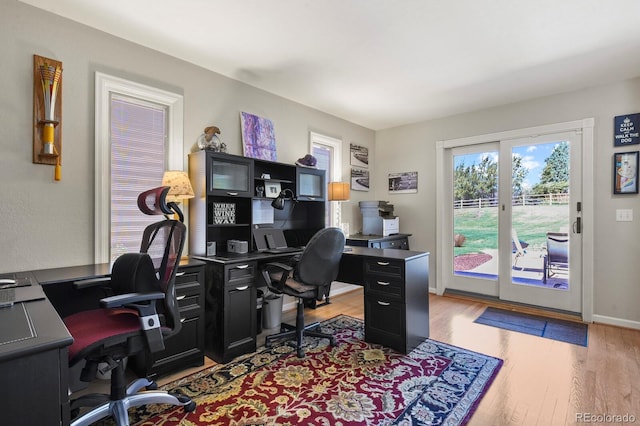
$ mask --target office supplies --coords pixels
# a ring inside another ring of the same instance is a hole
[[[280,253],[289,253],[301,251],[301,247],[288,247],[283,230],[279,228],[258,228],[253,231],[254,240],[256,245],[256,249],[258,252],[273,253],[277,254]]]

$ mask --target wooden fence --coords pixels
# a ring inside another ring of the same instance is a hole
[[[552,194],[541,194],[537,195],[529,194],[525,194],[512,198],[512,206],[523,206],[546,205],[565,205],[569,203],[569,193],[556,193]],[[484,198],[464,200],[454,200],[454,209],[475,208],[479,208],[498,207],[498,197],[493,197],[491,198]]]

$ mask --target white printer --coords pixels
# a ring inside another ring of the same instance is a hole
[[[360,201],[359,204],[363,219],[363,224],[362,235],[378,235],[387,236],[399,233],[399,218],[393,215],[394,206],[386,201]]]

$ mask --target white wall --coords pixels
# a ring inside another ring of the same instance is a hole
[[[343,171],[346,178],[349,171],[349,142],[367,146],[373,151],[374,139],[373,131],[238,82],[185,62],[117,38],[13,0],[0,0],[0,127],[2,131],[0,139],[0,245],[4,253],[0,258],[0,273],[87,264],[94,262],[94,72],[99,71],[180,93],[184,95],[184,140],[185,154],[193,149],[196,140],[206,126],[217,125],[231,154],[242,154],[239,111],[245,111],[269,118],[274,122],[279,162],[292,163],[308,152],[310,130],[343,140]],[[33,54],[63,61],[62,125],[63,143],[62,182],[53,181],[53,166],[32,164]],[[345,206],[344,217],[350,221],[350,209]]]
[[[594,135],[595,209],[594,259],[584,259],[585,262],[594,262],[594,319],[634,327],[640,326],[640,225],[640,195],[612,195],[612,157],[614,152],[640,150],[639,145],[613,149],[613,116],[640,112],[640,78],[604,86],[518,103],[377,132],[375,145],[377,157],[375,183],[377,198],[387,200],[394,204],[400,219],[401,231],[413,234],[411,248],[431,252],[430,279],[435,279],[438,253],[435,240],[436,230],[435,163],[436,141],[473,136],[593,117],[595,121]],[[388,172],[419,171],[419,189],[417,194],[391,195],[385,190]],[[615,222],[615,209],[635,209],[635,222]],[[429,284],[435,288],[435,281]]]

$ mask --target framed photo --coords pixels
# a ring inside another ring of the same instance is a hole
[[[623,115],[614,117],[614,146],[622,146],[640,144],[640,113]]]
[[[388,176],[388,185],[389,193],[395,194],[408,193],[417,193],[418,189],[418,171],[414,172],[390,173]]]
[[[369,191],[369,170],[352,167],[351,172],[351,189],[355,191]]]
[[[623,152],[614,154],[613,169],[613,194],[638,194],[638,164],[639,154],[638,150],[633,152]]]
[[[268,198],[275,198],[280,194],[281,190],[281,186],[280,182],[265,182],[265,196]]]
[[[363,167],[365,168],[368,167],[369,159],[368,147],[361,146],[354,144],[350,144],[350,163],[352,166]]]
[[[242,137],[244,156],[259,159],[273,161],[277,161],[276,150],[276,143],[273,123],[271,120],[264,118],[245,112],[241,112],[241,123]]]

